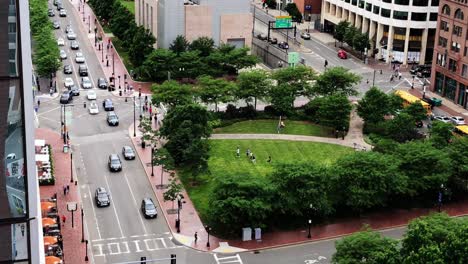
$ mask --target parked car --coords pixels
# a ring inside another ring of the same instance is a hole
[[[108,87],[108,83],[106,79],[104,78],[98,78],[97,83],[98,88],[105,89],[109,88]]]
[[[429,70],[430,72],[431,68],[431,65],[415,65],[411,67],[410,72],[410,73],[414,75],[421,71],[425,70]]]
[[[434,119],[445,123],[451,123],[451,119],[445,116],[435,116]]]
[[[62,8],[61,10],[60,8],[59,15],[61,17],[66,17],[67,15],[67,14],[66,10]]]
[[[416,73],[416,76],[420,78],[426,78],[430,77],[431,73],[431,69],[424,69]]]
[[[73,31],[71,31],[67,33],[67,39],[70,40],[75,40],[77,36],[76,35]]]
[[[281,49],[289,49],[289,44],[287,42],[281,41],[283,42],[279,42],[278,45]]]
[[[75,59],[76,63],[84,63],[85,61],[85,59],[83,53],[79,52],[77,52],[76,55]]]
[[[60,103],[62,104],[66,104],[70,103],[73,99],[73,96],[71,92],[70,91],[66,91],[62,93],[60,99]]]
[[[81,85],[83,89],[90,89],[92,88],[92,84],[90,79],[88,78],[90,77],[82,77],[81,80]]]
[[[271,37],[268,41],[272,44],[277,44],[278,42],[277,38]]]
[[[73,71],[71,65],[64,65],[63,72],[66,74],[72,74]]]
[[[65,42],[63,38],[59,37],[57,40],[57,45],[60,46],[64,46],[65,44]]]
[[[459,116],[452,116],[450,119],[453,124],[456,125],[465,125],[465,121],[463,117]]]
[[[66,34],[73,32],[72,28],[70,24],[69,24],[66,26],[65,33],[68,33]]]
[[[80,94],[79,86],[78,88],[76,85],[71,85],[73,86],[68,87],[69,90],[73,96],[79,96]]]
[[[89,108],[89,113],[92,114],[98,114],[99,112],[98,104],[97,104],[95,100],[94,100],[90,102],[89,106],[88,110]]]
[[[99,207],[110,206],[110,196],[107,191],[104,187],[98,187],[95,192],[95,200],[98,208]]]
[[[82,76],[88,76],[88,69],[86,65],[80,65],[79,68],[79,75]]]
[[[87,99],[90,100],[96,100],[97,96],[96,92],[93,90],[89,90],[87,93]]]
[[[115,112],[111,111],[107,113],[107,121],[108,125],[113,126],[117,126],[119,125],[119,121],[118,117]]]
[[[59,29],[60,27],[60,23],[57,21],[53,21],[53,28],[55,29]]]
[[[301,35],[301,39],[302,38],[306,40],[310,40],[311,39],[311,35],[307,32],[303,32]]]
[[[61,60],[63,60],[67,59],[67,55],[65,51],[64,50],[60,50],[60,54],[59,55]]]
[[[49,8],[48,11],[48,16],[50,17],[54,17],[55,15],[55,13],[53,9]]]
[[[78,50],[79,48],[79,43],[75,40],[71,42],[70,45],[71,49],[74,50]]]
[[[66,88],[68,88],[72,86],[73,84],[74,86],[74,82],[72,78],[68,77],[66,78],[65,79],[64,84]]]
[[[103,107],[105,111],[114,111],[114,109],[113,102],[109,99],[105,99],[103,102]]]
[[[347,55],[346,51],[340,49],[337,54],[337,56],[341,59],[347,59]]]
[[[110,171],[121,171],[122,169],[122,164],[120,158],[117,154],[110,154],[108,160],[108,166]]]
[[[141,206],[141,210],[145,218],[157,218],[157,210],[155,205],[152,199],[150,198],[144,198],[142,201]]]
[[[127,160],[131,160],[135,159],[135,153],[133,149],[129,146],[124,146],[122,149],[122,154],[124,158],[125,159]]]
[[[258,39],[263,40],[267,40],[268,36],[267,38],[267,35],[262,33],[263,34],[258,34],[257,37]]]

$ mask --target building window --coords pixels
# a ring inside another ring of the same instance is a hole
[[[448,5],[444,5],[442,9],[442,14],[446,15],[450,15],[450,7]]]
[[[420,13],[412,12],[411,16],[411,20],[414,21],[426,21],[427,19],[427,13]]]
[[[357,0],[352,0],[352,3],[351,4],[355,6],[357,6]]]
[[[447,39],[442,37],[439,37],[438,44],[440,46],[445,48],[447,45]]]
[[[457,70],[457,64],[455,60],[451,59],[449,59],[448,69],[452,72],[456,72]]]
[[[393,16],[394,19],[405,20],[409,19],[408,18],[408,12],[396,11],[394,11]]]
[[[459,38],[462,34],[462,29],[463,31],[462,27],[461,27],[454,25],[453,28],[452,34],[455,35],[459,36]]]
[[[458,53],[460,51],[460,47],[461,47],[459,43],[455,42],[452,42],[451,49],[453,51]]]
[[[458,19],[462,20],[464,19],[464,15],[462,11],[460,10],[462,9],[457,9],[455,12],[455,18]]]
[[[449,31],[449,27],[447,22],[442,20],[440,22],[440,30],[447,31]]]
[[[428,5],[428,0],[413,0],[413,4],[411,5],[416,6],[423,6],[427,7]]]
[[[436,72],[435,85],[435,91],[436,93],[441,95],[443,92],[444,79],[444,75],[442,73],[438,72]]]
[[[362,8],[363,9],[365,5],[365,1],[364,0],[360,0],[359,3],[359,8]]]
[[[439,0],[432,0],[431,2],[431,6],[439,6]]]
[[[462,77],[467,78],[468,76],[468,65],[464,64],[463,64],[462,68],[462,72],[461,73]]]
[[[456,91],[457,85],[457,81],[448,77],[446,77],[445,82],[445,92],[444,96],[449,99],[453,101],[455,98]]]
[[[438,53],[437,52],[437,57],[436,64],[442,67],[445,67],[446,63],[446,55]]]
[[[429,20],[432,21],[437,21],[438,15],[438,13],[430,13],[430,15]]]
[[[382,0],[383,2],[388,3],[392,3],[392,0]]]
[[[368,11],[372,11],[372,4],[368,3],[366,3],[366,8],[364,8]]]
[[[409,5],[409,0],[395,0],[394,3],[398,5],[407,5],[405,6]]]
[[[382,17],[386,17],[389,18],[391,14],[391,10],[383,8],[381,10],[381,15]]]
[[[374,14],[379,14],[380,10],[380,7],[379,6],[375,6],[374,4],[373,11]]]

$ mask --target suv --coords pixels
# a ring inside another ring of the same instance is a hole
[[[157,212],[156,207],[152,199],[150,198],[144,198],[142,201],[141,206],[141,210],[145,218],[157,218]]]
[[[95,192],[95,200],[98,207],[109,206],[110,206],[110,196],[104,187],[98,187]]]
[[[106,89],[108,88],[108,84],[105,78],[98,78],[97,82],[98,84],[97,86],[99,87],[97,88]]]
[[[108,164],[109,170],[112,171],[121,171],[122,169],[122,164],[120,159],[118,155],[116,154],[111,154],[110,156],[109,154]]]
[[[281,41],[283,42],[281,42],[277,45],[282,49],[289,49],[289,46],[287,42]]]
[[[62,104],[66,104],[70,103],[73,99],[73,95],[72,95],[71,91],[66,91],[64,92],[63,92],[60,98],[60,103]]]
[[[107,121],[108,125],[113,126],[117,126],[119,125],[119,121],[118,117],[115,112],[112,111],[107,113]]]
[[[114,107],[112,101],[109,99],[105,99],[103,102],[103,107],[105,111],[114,111]]]
[[[132,160],[135,159],[135,154],[133,150],[130,146],[124,146],[122,149],[122,154],[124,158],[124,159],[128,160]]]
[[[73,96],[78,96],[80,95],[80,91],[78,87],[75,85],[73,85],[69,87],[68,88],[70,92]]]
[[[414,75],[424,70],[429,70],[429,73],[431,69],[431,65],[415,65],[411,67],[410,72],[410,73]]]
[[[88,76],[88,67],[87,69],[86,65],[79,65],[79,75],[82,76]]]

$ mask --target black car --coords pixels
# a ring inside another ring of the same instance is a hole
[[[279,43],[278,46],[283,49],[289,49],[289,44],[286,42],[283,41]]]
[[[133,149],[129,146],[124,146],[122,149],[122,154],[124,158],[125,159],[127,160],[131,160],[135,159],[135,153]]]
[[[107,113],[107,123],[111,126],[117,126],[119,125],[119,121],[118,117],[115,112],[112,111]]]
[[[73,95],[70,91],[67,91],[63,92],[60,98],[60,103],[62,104],[66,104],[70,103],[73,99]]]
[[[104,187],[98,187],[95,192],[95,200],[98,207],[110,206],[110,196],[107,191]]]
[[[59,29],[60,27],[60,23],[57,21],[53,21],[53,28],[55,29]]]
[[[70,45],[71,49],[74,50],[78,50],[79,48],[79,43],[76,41],[72,41]]]
[[[79,65],[79,75],[82,76],[88,76],[88,67],[87,69],[86,65]]]
[[[277,44],[278,42],[277,38],[273,38],[275,37],[271,38],[268,40],[271,44]]]
[[[429,73],[431,69],[431,65],[415,65],[411,67],[410,72],[410,73],[414,75],[424,70],[429,70]]]
[[[431,76],[431,70],[429,69],[424,69],[422,70],[418,72],[417,72],[416,76],[417,74],[417,77],[422,78],[427,78]]]
[[[75,85],[73,85],[68,88],[72,95],[73,96],[78,96],[80,95],[80,91],[78,87]]]
[[[112,101],[109,99],[105,99],[103,102],[103,107],[105,111],[114,111],[114,107]]]
[[[305,40],[310,40],[311,39],[311,35],[307,32],[303,32],[301,35],[301,39],[302,38]]]
[[[97,86],[99,87],[97,88],[106,89],[108,88],[108,84],[106,79],[104,78],[98,78],[97,82],[98,84]]]
[[[66,74],[72,74],[73,71],[71,65],[64,65],[63,72]]]
[[[263,40],[267,40],[268,36],[265,34],[258,34],[257,37],[258,39]]]
[[[112,171],[121,171],[122,169],[122,164],[120,159],[118,155],[116,154],[111,154],[110,156],[109,154],[108,164],[109,170]]]
[[[157,218],[157,210],[155,205],[152,199],[150,198],[144,198],[142,201],[141,206],[141,210],[145,218]]]
[[[50,17],[54,17],[55,15],[55,13],[53,9],[48,9],[48,16]]]

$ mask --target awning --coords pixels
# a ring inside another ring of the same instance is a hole
[[[39,139],[35,139],[35,146],[41,147],[45,146],[45,140]]]
[[[46,218],[42,218],[42,226],[45,227],[56,224],[57,223],[56,220],[53,219],[48,217],[44,217]]]
[[[36,161],[43,162],[48,162],[49,160],[50,159],[48,154],[36,154],[35,157]]]
[[[41,202],[41,210],[44,211],[48,211],[56,206],[55,203],[49,202]]]
[[[45,257],[46,263],[47,264],[59,264],[63,263],[61,259],[55,256],[47,256]]]
[[[56,244],[58,241],[57,237],[53,236],[44,236],[44,244],[45,246],[52,245]]]

